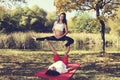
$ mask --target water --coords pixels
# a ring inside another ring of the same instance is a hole
[[[91,44],[93,43],[85,44],[81,44],[77,42],[71,45],[71,51],[77,51],[75,50],[80,51],[89,51],[98,52],[102,51],[102,49],[101,44]],[[113,45],[110,44],[108,45],[106,45],[105,50],[108,52],[120,52],[120,45],[111,44]],[[64,51],[66,49],[64,45],[66,43],[60,42],[59,43],[53,42],[53,46],[54,46],[56,50],[60,51]],[[40,42],[41,47],[40,45],[40,50],[47,51],[51,50],[50,49],[47,43],[42,42],[41,44]]]
[[[94,52],[101,51],[102,50],[102,46],[99,44],[100,45],[93,44],[89,44],[87,45],[80,45],[76,47],[76,50],[89,51],[96,51]],[[120,52],[120,45],[108,45],[110,46],[106,46],[105,49],[107,52]]]

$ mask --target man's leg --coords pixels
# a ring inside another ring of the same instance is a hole
[[[66,41],[65,40],[68,42],[65,44],[66,49],[65,54],[62,58],[62,60],[67,66],[68,62],[68,54],[70,51],[70,45],[74,43],[74,40],[71,38],[67,36],[64,36],[62,40]]]
[[[68,42],[65,44],[66,49],[65,54],[65,55],[69,55],[68,54],[70,50],[70,45],[74,43],[74,40],[71,38],[67,36],[65,36],[59,40],[66,41]]]
[[[66,54],[67,56],[70,51],[70,46],[68,46],[66,47],[65,56]]]
[[[62,58],[62,61],[65,62],[63,63],[67,65],[68,63],[68,55],[64,55]]]
[[[47,41],[50,48],[54,54],[57,53],[51,42],[49,40],[45,39],[45,41]]]
[[[50,40],[44,39],[48,42],[49,46],[54,54],[54,62],[61,60],[60,59],[60,57],[57,53],[51,42],[49,41]]]

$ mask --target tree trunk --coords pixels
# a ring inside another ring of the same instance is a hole
[[[106,53],[105,52],[105,24],[103,20],[99,20],[99,21],[101,25],[101,32],[102,44],[102,54]]]
[[[103,19],[102,21],[99,17],[100,15],[100,11],[99,10],[103,7],[101,1],[103,0],[99,1],[98,2],[96,5],[96,15],[101,25],[101,32],[102,44],[102,49],[101,54],[103,55],[105,52],[105,23]]]

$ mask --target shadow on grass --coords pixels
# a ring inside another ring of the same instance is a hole
[[[89,54],[85,54],[75,55],[76,54],[71,55],[71,59],[72,61],[76,61],[81,62],[81,66],[80,67],[77,71],[73,76],[71,80],[116,80],[120,79],[120,54],[118,53],[112,53],[108,54],[103,57],[101,57],[97,54],[93,53]],[[72,58],[73,57],[75,58]]]
[[[11,63],[0,63],[3,64],[7,64],[8,65],[9,64],[9,66],[8,66],[4,68],[0,68],[0,76],[6,75],[10,75],[23,76],[33,76],[35,72],[37,72],[41,70],[42,70],[48,66],[45,65],[50,65],[50,63],[31,63],[33,62],[29,63],[30,62],[26,63],[12,62]],[[19,66],[18,68],[16,67],[16,68],[10,65],[12,65],[16,66],[14,65]]]

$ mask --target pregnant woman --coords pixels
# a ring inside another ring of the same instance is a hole
[[[52,29],[54,35],[52,36],[41,38],[35,38],[35,40],[42,41],[46,40],[45,39],[49,40],[60,41],[67,41],[67,43],[65,45],[66,49],[65,53],[67,56],[70,50],[70,45],[74,43],[74,40],[71,38],[67,36],[66,36],[68,32],[68,28],[67,24],[66,15],[65,13],[61,13],[57,21],[55,21]]]

